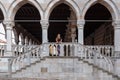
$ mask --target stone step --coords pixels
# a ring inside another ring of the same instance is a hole
[[[35,78],[40,78],[47,79],[48,77],[48,80],[64,80],[68,78],[68,77],[72,78],[70,79],[73,80],[74,77],[76,77],[76,80],[80,80],[77,78],[83,78],[84,80],[88,80],[87,76],[88,77],[92,77],[91,78],[90,80],[92,80],[93,67],[94,68],[103,75],[105,77],[102,79],[108,80],[106,79],[111,80],[113,80],[113,76],[114,77],[119,80],[117,77],[112,75],[105,71],[100,68],[99,69],[96,65],[95,67],[94,64],[91,64],[86,61],[84,61],[80,59],[74,57],[73,59],[73,57],[65,58],[64,57],[60,58],[55,58],[57,57],[50,58],[50,57],[45,59],[42,61],[34,63],[36,64],[31,64],[30,66],[15,74],[13,74],[13,77],[16,78],[28,77],[33,79],[38,80]],[[100,78],[102,76],[97,76]],[[75,76],[72,75],[74,74]],[[94,73],[96,74],[98,73]],[[79,75],[81,76],[78,76]],[[99,75],[99,73],[98,74]]]

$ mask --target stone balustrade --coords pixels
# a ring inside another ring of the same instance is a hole
[[[107,57],[114,57],[114,47],[112,46],[108,46],[104,45],[106,46],[100,45],[97,45],[93,46],[85,46],[88,48],[92,50],[97,51],[97,52],[102,54],[103,55]]]
[[[12,68],[14,73],[17,70],[19,70],[24,67],[27,67],[25,66],[32,64],[30,63],[35,63],[36,61],[40,61],[40,59],[46,57],[50,56],[59,57],[77,57],[83,60],[93,64],[96,66],[98,66],[103,69],[108,71],[113,72],[113,68],[112,61],[109,57],[115,56],[113,54],[114,49],[113,46],[84,46],[80,44],[76,43],[58,43],[60,44],[54,43],[45,43],[47,44],[37,45],[30,45],[26,46],[18,45],[13,46],[13,54],[14,54],[16,58],[13,61],[13,66]]]

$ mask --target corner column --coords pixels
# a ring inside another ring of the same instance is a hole
[[[4,55],[4,60],[7,62],[4,62],[8,64],[6,65],[4,66],[8,66],[6,67],[8,72],[9,77],[11,77],[12,67],[13,54],[12,53],[12,29],[14,25],[14,22],[9,21],[5,21],[3,22],[6,28],[6,41],[7,39],[6,48],[6,53]]]
[[[3,56],[10,56],[8,57],[12,56],[12,29],[14,25],[14,23],[10,21],[4,21],[4,25],[6,26],[6,41],[7,39],[6,48],[6,54]]]
[[[41,23],[40,21],[42,28],[42,43],[47,43],[48,41],[48,30],[49,24],[48,20],[41,20]]]
[[[115,56],[115,59],[114,57],[115,63],[114,67],[115,71],[115,75],[116,74],[120,76],[120,21],[115,21],[115,23],[114,21],[112,25],[114,26],[114,44],[115,50],[114,48],[115,52],[114,50],[115,54],[114,52]]]
[[[83,45],[84,43],[84,26],[85,22],[86,21],[82,20],[77,22],[78,34],[78,43],[79,43]]]

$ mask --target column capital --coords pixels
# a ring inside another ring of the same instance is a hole
[[[40,23],[43,29],[47,29],[49,25],[49,24],[48,20],[41,20]]]
[[[15,26],[14,22],[10,21],[3,21],[3,23],[6,27],[6,29],[13,29],[11,28]]]
[[[113,22],[112,25],[113,25],[115,29],[120,29],[120,20],[117,20]]]
[[[78,21],[77,22],[77,27],[80,28],[84,28],[85,22],[85,20],[80,20]]]

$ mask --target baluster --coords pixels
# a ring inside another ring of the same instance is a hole
[[[110,48],[110,46],[108,46],[107,51],[108,57],[111,57]]]
[[[74,47],[72,44],[71,48],[71,52],[72,56],[76,56],[80,57],[81,53],[80,55],[80,45],[74,44]],[[72,49],[73,49],[73,50],[72,51]]]
[[[102,46],[101,45],[102,55],[106,55],[104,53],[104,47]]]
[[[115,57],[114,53],[114,49],[111,45],[111,57]]]
[[[42,51],[42,46],[40,46],[39,49],[40,50],[39,53],[39,57],[41,57]]]
[[[60,56],[64,56],[64,45],[60,44]]]
[[[77,49],[75,53],[75,49],[76,45],[74,44],[72,44],[70,48],[70,54],[71,56],[75,56],[74,54],[77,53],[78,54],[77,51],[78,51]],[[78,56],[77,54],[76,57],[77,56]]]
[[[105,54],[106,58],[107,56],[107,50],[106,46],[104,46]]]
[[[83,58],[85,54],[84,48],[85,49],[82,45],[81,47],[82,51],[81,52],[81,58]]]

